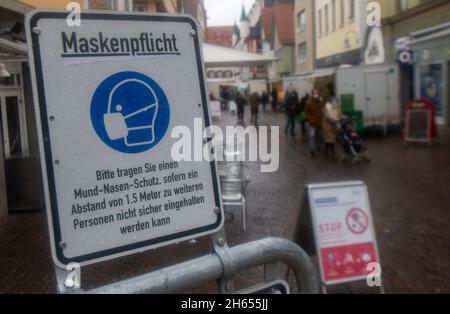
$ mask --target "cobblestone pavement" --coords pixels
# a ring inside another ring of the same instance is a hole
[[[259,172],[259,163],[249,163],[251,180],[247,190],[248,212],[248,231],[243,233],[239,212],[235,211],[235,219],[226,223],[226,232],[230,246],[271,236],[293,238],[305,184],[312,183],[349,180],[363,180],[368,185],[382,265],[386,293],[416,292],[450,292],[450,192],[450,132],[443,131],[440,145],[431,148],[420,146],[403,147],[400,134],[390,135],[386,138],[371,136],[368,141],[372,164],[353,165],[329,161],[322,156],[310,157],[306,144],[300,135],[295,138],[287,137],[280,131],[280,167],[278,172],[271,174]],[[36,212],[23,214],[12,214],[6,223],[0,224],[0,292],[55,293],[55,281],[44,214]],[[207,238],[201,238],[195,243],[183,243],[87,267],[82,270],[83,287],[88,288],[130,277],[206,254],[210,251]],[[237,276],[236,285],[242,287],[258,282],[262,277],[260,269],[254,269]],[[283,132],[285,118],[283,114],[269,112],[260,114],[260,125],[280,125]],[[213,293],[218,291],[214,282],[183,293]],[[220,122],[221,126],[234,124],[236,118],[226,114]],[[250,119],[248,111],[246,119]]]

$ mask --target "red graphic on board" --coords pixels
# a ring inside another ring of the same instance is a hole
[[[357,235],[362,234],[368,229],[369,225],[369,218],[367,214],[364,210],[357,208],[355,208],[350,210],[347,214],[346,218],[346,222],[347,226],[352,233],[357,234]]]
[[[368,243],[356,244],[345,246],[326,248],[321,249],[321,256],[323,268],[323,274],[326,282],[344,280],[366,276],[372,272],[367,269],[367,264],[377,261],[376,253],[373,241]]]

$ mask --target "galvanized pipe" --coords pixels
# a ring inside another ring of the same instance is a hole
[[[227,266],[228,261],[222,261],[216,253],[211,254],[159,270],[151,273],[83,292],[93,294],[103,294],[164,293],[171,293],[198,286],[205,283],[221,279],[227,267],[231,267],[235,273],[251,268],[270,263],[280,262],[284,263],[295,273],[299,293],[319,293],[319,284],[316,269],[307,255],[301,248],[292,242],[281,238],[268,238],[244,244],[231,248],[227,248],[231,265]]]

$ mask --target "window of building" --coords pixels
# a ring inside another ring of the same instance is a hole
[[[137,1],[133,3],[133,11],[138,12],[147,12],[147,3],[142,1]]]
[[[282,50],[281,48],[275,51],[275,58],[279,59],[277,61],[277,62],[281,62],[282,60]]]
[[[428,0],[401,0],[399,4],[400,6],[400,11],[405,11],[411,9],[424,3],[430,1]]]
[[[301,43],[303,44],[299,44],[297,50],[298,48],[298,63],[303,63],[307,62],[307,48],[306,43]]]
[[[322,36],[323,34],[323,25],[322,16],[322,12],[321,8],[318,12],[318,24],[319,32],[319,36]]]
[[[299,32],[302,32],[306,30],[306,14],[305,10],[304,10],[297,14],[297,28]]]
[[[113,0],[89,0],[89,9],[96,10],[114,10],[115,8],[115,1]]]
[[[222,45],[222,34],[218,33],[216,33],[216,43],[220,45],[221,43]]]
[[[324,15],[325,23],[325,34],[328,34],[329,32],[329,6],[327,5],[325,5],[325,11]]]
[[[335,31],[336,29],[336,13],[337,15],[336,6],[336,0],[332,0],[332,13],[331,11],[332,19],[332,31]]]
[[[352,22],[355,18],[355,0],[349,0],[349,18]]]
[[[345,23],[345,0],[340,0],[340,26],[343,27]]]

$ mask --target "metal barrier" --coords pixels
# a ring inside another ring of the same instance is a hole
[[[239,272],[262,265],[269,269],[273,268],[274,263],[281,262],[287,265],[294,272],[298,293],[319,293],[319,281],[316,269],[306,253],[297,245],[290,241],[279,238],[269,238],[244,244],[229,249],[224,238],[220,233],[212,238],[215,252],[211,254],[140,276],[87,291],[82,290],[74,291],[80,293],[100,294],[165,293],[171,293],[195,287],[208,282],[217,281],[221,282],[221,292],[232,293],[233,289],[229,281]]]

